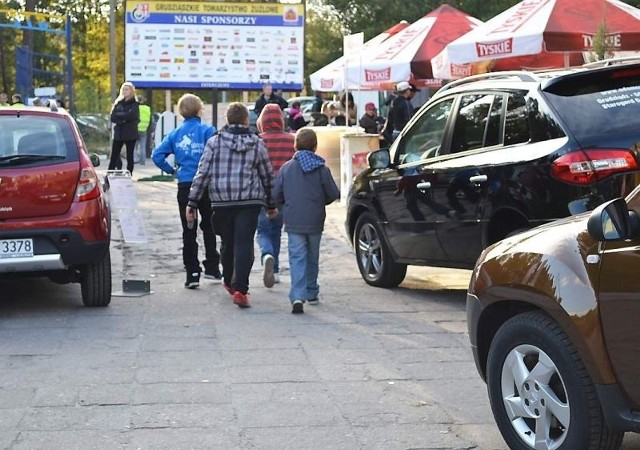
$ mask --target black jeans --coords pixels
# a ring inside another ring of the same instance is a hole
[[[223,207],[213,208],[213,225],[215,232],[221,236],[220,252],[223,269],[223,280],[225,284],[242,293],[247,293],[249,289],[249,277],[254,261],[254,238],[261,206],[247,206],[245,207]]]
[[[117,140],[113,140],[111,154],[109,163],[108,170],[122,170],[122,165],[121,154],[122,146],[126,145],[127,169],[132,175],[134,166],[134,152],[135,148],[136,140],[129,140],[125,141]]]
[[[186,210],[191,183],[179,183],[177,197],[182,228],[183,252],[183,263],[187,273],[201,272],[201,269],[198,257],[197,227],[188,228],[186,218]],[[199,223],[200,229],[202,230],[205,250],[205,259],[203,262],[205,272],[216,272],[219,268],[220,256],[216,248],[216,238],[211,221],[212,216],[210,200],[206,191],[198,203]]]

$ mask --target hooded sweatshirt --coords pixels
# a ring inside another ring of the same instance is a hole
[[[207,188],[213,207],[266,206],[269,208],[274,207],[271,197],[274,176],[267,149],[262,139],[245,126],[237,125],[229,125],[220,130],[213,138],[208,140],[198,166],[189,195],[189,206],[195,206]]]
[[[339,190],[323,158],[308,150],[300,150],[295,153],[294,158],[284,164],[277,177],[274,189],[274,197],[278,206],[282,210],[285,231],[300,234],[318,234],[323,231],[326,215],[325,206],[338,199],[340,194]]]
[[[275,104],[267,104],[263,109],[258,119],[256,124],[260,132],[260,136],[263,140],[267,148],[270,160],[275,174],[277,174],[284,163],[293,157],[295,152],[294,145],[294,136],[284,131],[284,121],[282,112],[279,106]]]

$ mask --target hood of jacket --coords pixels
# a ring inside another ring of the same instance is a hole
[[[294,157],[299,163],[304,173],[308,173],[313,171],[325,165],[325,160],[321,157],[313,152],[308,150],[299,150],[295,153]]]
[[[260,139],[258,135],[245,126],[239,125],[227,125],[221,129],[219,133],[220,137],[224,142],[225,146],[235,152],[241,153],[256,150]]]
[[[266,104],[257,120],[256,125],[261,132],[276,131],[280,132],[284,131],[284,120],[282,112],[278,104]]]

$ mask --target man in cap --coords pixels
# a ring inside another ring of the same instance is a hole
[[[378,134],[380,131],[384,123],[384,119],[377,115],[377,108],[373,102],[368,102],[365,106],[365,114],[360,118],[359,123],[360,127],[364,128],[365,133],[372,134]]]
[[[396,87],[397,95],[391,104],[385,125],[382,134],[390,145],[393,142],[413,115],[414,109],[411,100],[414,96],[415,92],[419,91],[415,86],[405,81],[397,83]]]

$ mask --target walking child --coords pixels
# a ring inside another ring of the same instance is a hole
[[[182,227],[183,248],[182,253],[186,276],[185,287],[191,289],[198,288],[200,279],[201,268],[198,256],[197,229],[194,223],[187,220],[186,211],[191,185],[206,143],[214,134],[216,130],[213,126],[201,123],[201,119],[203,112],[203,103],[198,96],[191,94],[185,94],[178,100],[178,109],[184,120],[183,124],[178,128],[172,131],[165,137],[160,145],[153,150],[152,159],[155,165],[163,171],[172,175],[176,172],[178,185],[177,199]],[[194,206],[200,213],[200,227],[204,236],[205,258],[203,262],[205,278],[219,281],[222,277],[219,268],[220,256],[216,248],[216,237],[211,224],[211,204],[208,195],[205,191],[202,196]],[[177,169],[168,163],[167,159],[173,153]],[[198,218],[194,216],[195,222]]]
[[[315,153],[317,146],[317,136],[313,130],[304,128],[298,131],[295,138],[296,153],[292,159],[283,165],[278,174],[274,189],[274,197],[278,206],[282,209],[284,228],[288,235],[288,248],[291,282],[289,297],[293,314],[303,313],[303,306],[305,302],[316,306],[319,302],[319,287],[318,282],[320,242],[326,216],[325,206],[340,198],[339,190],[324,159]]]
[[[232,295],[234,304],[242,308],[251,307],[248,295],[249,287],[249,277],[254,260],[254,246],[253,241],[261,208],[266,206],[267,217],[275,217],[277,211],[271,197],[274,176],[267,149],[262,139],[249,129],[249,111],[243,103],[235,102],[227,106],[226,115],[227,125],[207,142],[189,193],[189,201],[186,210],[187,217],[193,217],[198,203],[208,189],[213,211],[213,228],[221,237],[221,256],[224,288]]]
[[[279,106],[275,104],[267,104],[263,109],[256,123],[261,136],[267,148],[269,157],[276,176],[283,164],[292,158],[295,152],[294,145],[294,135],[284,131],[284,122],[282,113]],[[256,236],[256,240],[260,249],[263,268],[263,282],[266,287],[271,288],[275,283],[279,283],[281,235],[283,221],[281,213],[269,220],[264,207],[259,216]]]

